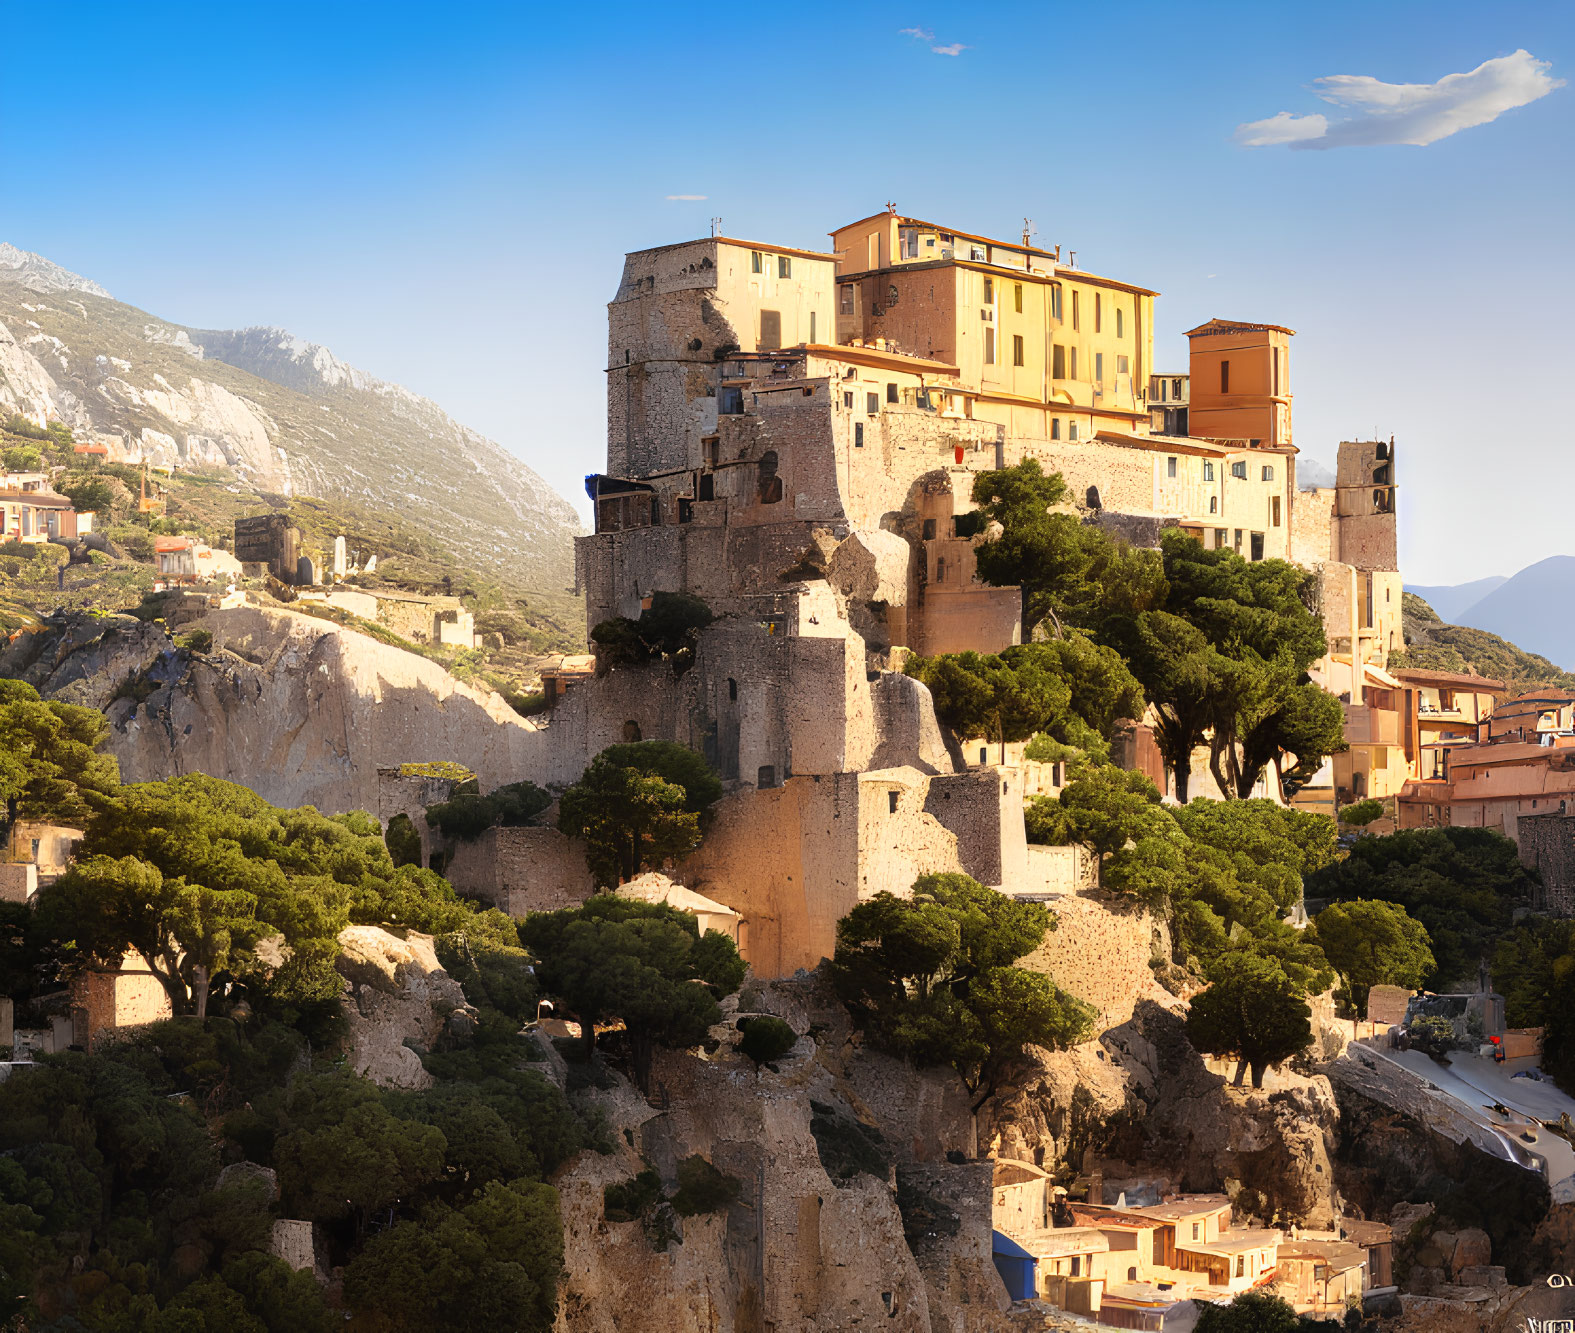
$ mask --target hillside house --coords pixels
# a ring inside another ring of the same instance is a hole
[[[78,513],[70,499],[54,492],[48,474],[41,472],[0,472],[0,542],[42,543],[54,539],[74,539],[92,531],[93,515],[90,511]]]

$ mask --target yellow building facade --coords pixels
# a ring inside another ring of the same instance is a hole
[[[837,272],[837,341],[882,341],[905,353],[956,364],[962,383],[978,392],[972,410],[977,418],[1000,423],[1013,436],[1059,440],[1088,439],[1104,428],[1133,431],[1148,424],[1147,382],[1152,364],[1154,291],[1061,265],[1058,252],[974,235],[887,211],[831,232]]]

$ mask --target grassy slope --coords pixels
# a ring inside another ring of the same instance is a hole
[[[1405,653],[1391,655],[1389,666],[1462,672],[1473,670],[1482,675],[1505,680],[1516,693],[1549,685],[1575,691],[1575,675],[1564,671],[1547,658],[1526,651],[1490,632],[1445,623],[1425,600],[1413,593],[1404,593],[1403,606]]]

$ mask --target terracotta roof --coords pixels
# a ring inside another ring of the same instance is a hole
[[[1406,668],[1396,669],[1391,673],[1400,680],[1423,684],[1456,685],[1476,688],[1479,692],[1494,693],[1507,693],[1508,686],[1502,680],[1469,674]]]
[[[1186,332],[1185,336],[1191,337],[1240,332],[1279,332],[1294,336],[1295,331],[1286,327],[1272,324],[1237,321],[1215,317],[1203,324]]]
[[[67,498],[52,492],[13,490],[0,490],[0,501],[26,504],[40,508],[72,510],[73,506],[72,501]]]

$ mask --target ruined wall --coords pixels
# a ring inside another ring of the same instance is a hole
[[[386,834],[390,821],[401,813],[409,818],[421,841],[421,865],[427,866],[434,851],[441,849],[443,840],[440,832],[426,821],[426,810],[431,806],[448,800],[459,783],[454,779],[402,774],[400,767],[382,767],[377,772],[377,802],[373,809]]]
[[[514,916],[580,905],[595,892],[595,883],[586,866],[584,843],[550,827],[504,827],[488,829],[476,838],[455,842],[445,873],[457,892],[479,899]]]
[[[1334,511],[1337,493],[1333,487],[1293,491],[1291,503],[1290,560],[1307,568],[1315,568],[1328,560],[1340,558],[1334,548]]]
[[[967,872],[983,884],[1013,888],[1027,885],[1027,857],[1023,810],[1022,773],[1020,769],[984,767],[957,774],[940,775],[930,779],[924,809],[957,838],[957,856]]]
[[[1515,821],[1519,853],[1522,863],[1540,873],[1541,885],[1534,888],[1533,910],[1561,916],[1575,915],[1575,819],[1560,813],[1543,814],[1519,814]]]
[[[79,1026],[73,1040],[90,1048],[101,1035],[166,1019],[173,1014],[168,993],[140,954],[129,951],[118,971],[94,969],[83,972],[72,981],[71,996],[74,1022]]]
[[[1130,1021],[1138,1002],[1155,997],[1160,991],[1149,961],[1155,956],[1170,958],[1169,934],[1163,922],[1135,903],[1110,895],[1061,897],[1049,905],[1059,921],[1055,930],[1047,933],[1040,948],[1022,962],[1022,966],[1047,974],[1058,986],[1099,1009],[1101,1030]]]
[[[739,912],[748,921],[746,955],[758,977],[782,976],[834,953],[836,923],[859,902],[883,890],[906,895],[917,877],[927,872],[961,870],[956,837],[925,811],[929,777],[917,769],[899,768],[870,772],[794,777],[778,789],[733,792],[719,803],[703,845],[671,872],[682,884]]]

